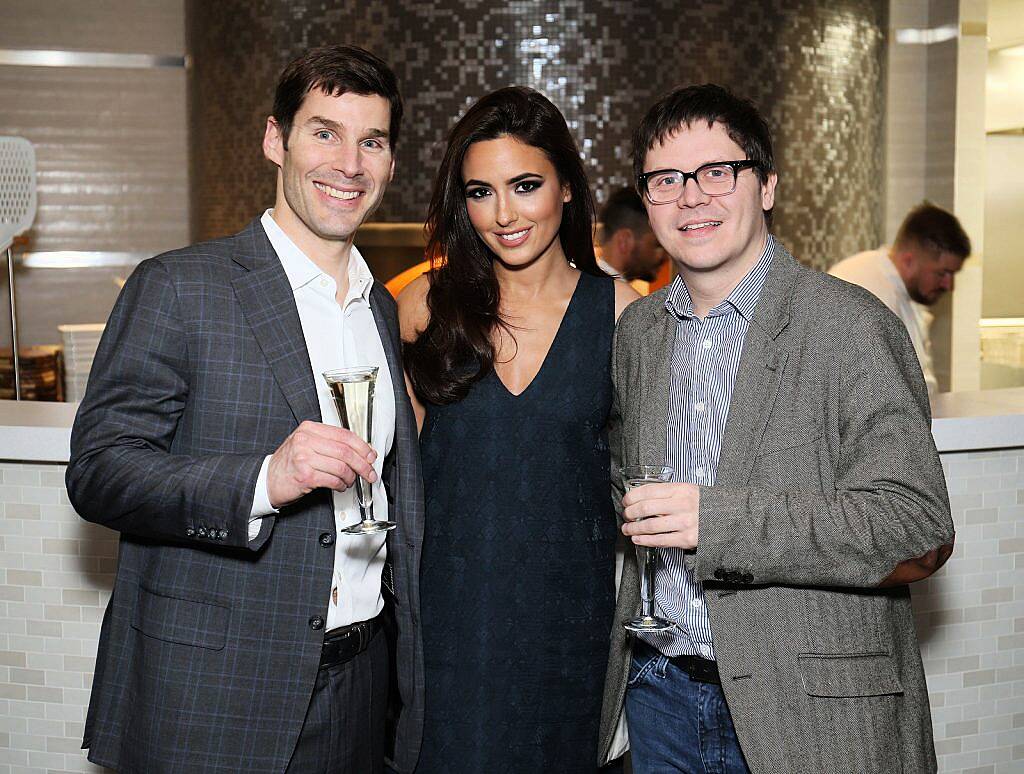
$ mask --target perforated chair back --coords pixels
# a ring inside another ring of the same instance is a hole
[[[0,136],[0,251],[6,250],[12,243],[14,238],[28,230],[34,221],[37,203],[36,190],[36,161],[34,148],[28,140],[20,137]]]

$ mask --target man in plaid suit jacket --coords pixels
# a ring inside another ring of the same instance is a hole
[[[423,507],[415,421],[404,387],[395,305],[352,245],[355,229],[373,212],[392,177],[402,105],[394,75],[380,59],[356,47],[338,46],[308,51],[281,74],[263,151],[279,168],[275,207],[234,236],[178,250],[144,262],[129,280],[111,314],[74,427],[67,483],[72,502],[83,517],[121,532],[118,573],[102,629],[84,743],[91,761],[125,772],[377,772],[388,762],[397,772],[411,771],[418,753],[422,707],[422,654],[418,631],[418,573]],[[379,363],[375,448],[327,421],[330,399],[318,385],[320,367]],[[372,482],[376,506],[398,525],[385,539],[339,535],[336,526],[358,519],[350,491],[357,474]]]

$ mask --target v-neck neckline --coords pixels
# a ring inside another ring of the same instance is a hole
[[[515,399],[520,399],[528,392],[541,377],[561,337],[566,322],[579,294],[583,281],[583,272],[580,272],[573,292],[546,353],[538,369],[528,384],[518,393],[513,393],[508,387],[498,373],[497,368],[492,365],[492,371],[495,378],[508,397]]]

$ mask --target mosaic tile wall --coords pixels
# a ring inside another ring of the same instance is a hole
[[[510,84],[526,84],[542,90],[562,108],[581,145],[599,202],[615,187],[629,184],[628,139],[632,126],[659,95],[679,84],[716,81],[756,100],[776,129],[781,178],[776,230],[799,257],[822,268],[849,253],[877,245],[883,237],[884,56],[887,3],[882,0],[806,0],[784,4],[738,0],[708,0],[697,5],[664,0],[627,4],[611,0],[515,0],[506,3],[385,0],[373,4],[267,0],[207,3],[191,0],[187,5],[188,46],[194,65],[191,76],[192,207],[194,236],[203,238],[235,231],[273,200],[273,175],[259,148],[277,74],[288,60],[308,46],[344,41],[367,47],[388,60],[400,78],[409,117],[399,147],[399,172],[376,217],[383,221],[422,221],[444,134],[469,103],[491,89]]]

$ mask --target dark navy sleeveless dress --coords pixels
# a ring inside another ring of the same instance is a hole
[[[493,371],[474,385],[466,399],[450,406],[428,406],[421,442],[426,500],[426,528],[422,558],[421,595],[426,687],[423,747],[416,774],[595,773],[599,718],[614,606],[614,547],[617,526],[610,500],[608,443],[605,428],[611,404],[610,356],[614,321],[614,281],[582,274],[542,368],[523,394],[512,396]]]

